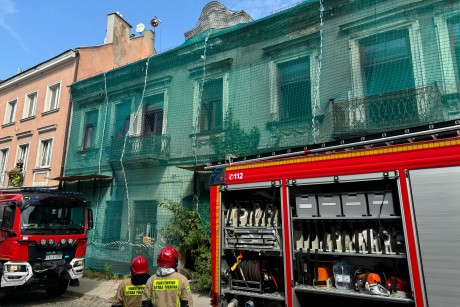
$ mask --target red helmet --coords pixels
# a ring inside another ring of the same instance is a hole
[[[178,263],[179,254],[178,251],[171,246],[166,246],[159,252],[157,260],[157,265],[163,267],[176,268]]]
[[[134,258],[131,263],[131,270],[133,275],[135,275],[144,274],[148,272],[148,262],[145,257],[142,256],[138,256]]]

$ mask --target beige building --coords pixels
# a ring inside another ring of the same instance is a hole
[[[50,59],[0,82],[0,187],[27,186],[57,186],[59,182],[51,179],[62,175],[66,152],[68,131],[71,108],[69,85],[77,81],[147,57],[154,54],[154,31],[146,30],[141,35],[131,37],[130,32],[131,26],[118,13],[110,13],[108,17],[106,36],[103,45],[70,49]]]

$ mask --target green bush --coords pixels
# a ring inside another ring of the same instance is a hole
[[[187,268],[193,281],[191,284],[193,291],[206,294],[211,293],[211,241],[210,234],[204,230],[200,216],[196,209],[189,210],[181,204],[168,200],[159,203],[160,206],[166,208],[172,212],[172,217],[169,224],[162,229],[162,233],[169,243],[177,246],[183,257],[188,250],[193,260],[193,268]]]
[[[109,264],[105,264],[104,269],[105,270],[94,270],[89,268],[85,268],[83,272],[83,278],[102,280],[121,280],[127,278],[127,274],[126,276],[121,274],[113,274],[111,270],[111,266]]]

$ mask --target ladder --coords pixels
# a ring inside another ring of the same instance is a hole
[[[212,170],[219,167],[242,164],[253,162],[292,157],[319,153],[334,152],[367,148],[381,147],[409,143],[450,138],[460,136],[460,119],[413,127],[357,137],[350,138],[303,146],[301,147],[287,148],[274,151],[249,156],[239,157],[228,155],[225,160],[218,161],[209,163],[204,169]]]

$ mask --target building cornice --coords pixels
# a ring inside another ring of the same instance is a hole
[[[36,76],[48,71],[55,69],[55,68],[74,60],[76,56],[76,50],[69,50],[47,61],[41,63],[29,69],[10,78],[0,82],[0,91],[8,88],[12,86],[16,85],[20,82],[26,81],[35,78]]]

